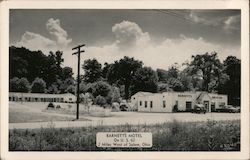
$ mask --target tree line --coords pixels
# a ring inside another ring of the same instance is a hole
[[[222,94],[227,94],[229,99],[229,104],[240,105],[240,91],[241,61],[233,56],[229,56],[221,63],[216,52],[206,53],[191,56],[191,62],[182,64],[182,70],[178,65],[174,64],[166,69],[153,69],[144,65],[142,61],[126,56],[112,63],[105,63],[103,65],[95,59],[87,59],[82,66],[85,75],[81,75],[80,93],[90,93],[95,103],[103,105],[107,103],[118,102],[122,99],[128,99],[134,94],[140,91],[150,92],[183,91],[204,91]],[[10,91],[17,92],[50,93],[71,93],[75,94],[76,88],[76,81],[73,77],[72,67],[62,67],[64,61],[62,57],[63,53],[61,51],[51,52],[47,56],[40,51],[31,51],[25,48],[19,48],[12,46],[10,49],[10,73]]]

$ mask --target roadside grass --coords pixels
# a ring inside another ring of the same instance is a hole
[[[103,126],[102,125],[94,127],[93,126],[77,128],[55,128],[52,123],[49,128],[31,129],[14,129],[9,131],[9,150],[12,151],[240,151],[240,120],[222,121],[212,121],[208,120],[207,122],[179,122],[174,120],[173,122],[167,122],[163,124],[149,125],[131,125]],[[152,148],[100,148],[96,147],[96,132],[152,132],[153,138],[153,144]]]
[[[43,122],[60,121],[71,121],[75,119],[72,117],[60,115],[59,116],[51,114],[51,115],[45,113],[29,112],[31,111],[26,112],[22,109],[17,109],[9,108],[9,123],[20,123],[37,122]],[[88,119],[86,119],[82,118],[79,120],[84,121]]]

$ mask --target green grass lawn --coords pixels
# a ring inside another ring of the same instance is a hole
[[[58,116],[45,114],[41,113],[31,112],[25,112],[20,110],[12,109],[10,107],[9,112],[9,123],[18,123],[35,122],[41,122],[58,121],[69,121],[74,119],[70,117]]]
[[[72,128],[54,128],[53,125],[49,128],[33,129],[14,129],[9,131],[9,151],[29,151],[27,150],[35,151],[240,151],[240,120],[233,120],[231,121],[218,121],[196,122],[181,122],[175,121],[162,124],[152,125],[131,125],[105,126]],[[100,148],[96,147],[96,132],[152,132],[153,138],[153,144],[152,148]]]

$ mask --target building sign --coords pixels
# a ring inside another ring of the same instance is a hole
[[[186,95],[180,94],[182,95],[178,95],[178,97],[188,97],[192,98],[192,95]]]
[[[216,96],[212,96],[213,99],[222,99],[222,97]]]

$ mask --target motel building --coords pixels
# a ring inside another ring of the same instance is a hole
[[[53,102],[68,103],[72,103],[76,102],[76,96],[70,93],[60,94],[54,94],[36,93],[27,93],[13,92],[9,92],[9,101],[22,102]]]
[[[177,106],[179,111],[191,111],[194,107],[194,105],[198,103],[200,104],[204,104],[205,108],[206,108],[207,112],[212,112],[216,110],[218,108],[227,105],[228,99],[227,95],[223,95],[219,94],[203,92],[169,92],[157,93],[143,92],[139,92],[137,93],[131,97],[131,102],[138,110],[138,112],[173,112],[173,108],[175,105]]]

